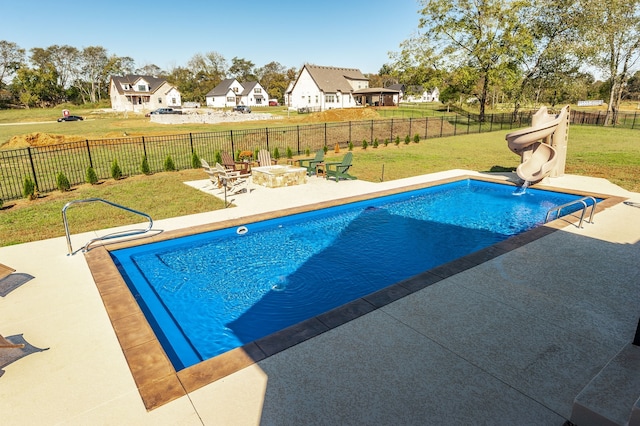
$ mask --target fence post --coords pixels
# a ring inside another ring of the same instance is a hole
[[[324,126],[324,143],[323,147],[326,147],[327,145],[327,124],[325,121]]]
[[[443,126],[444,120],[444,116],[445,115],[441,116],[441,120],[440,133],[440,137],[442,137],[443,133]]]
[[[428,137],[428,127],[429,117],[424,117],[425,121],[425,141]]]
[[[410,117],[409,120],[409,134],[411,137],[412,133],[412,117]]]
[[[631,128],[632,130],[635,129],[636,118],[637,116],[637,112],[635,112],[634,115]]]
[[[144,157],[147,158],[147,156],[146,145],[144,136],[141,137],[142,141]]]
[[[93,164],[92,159],[90,148],[89,140],[85,140],[88,154],[89,164],[91,168],[93,168]]]
[[[234,152],[235,153],[234,145],[233,130],[228,131],[230,132],[231,150],[232,156],[233,154],[235,158]]]
[[[36,173],[33,159],[31,151],[31,147],[27,147],[32,173],[34,179],[34,183],[37,191],[40,192],[39,186]]]
[[[373,136],[374,124],[374,120],[371,120],[370,127],[371,125],[370,130],[370,141],[373,142]]]
[[[299,125],[297,125],[296,128],[297,140],[298,152],[301,152],[300,142],[300,138]]]
[[[266,131],[266,145],[267,145],[266,149],[269,151],[270,151],[269,144],[269,129],[267,126]]]
[[[390,140],[392,143],[393,139],[393,118],[391,119],[390,128]]]
[[[192,133],[189,133],[189,137],[190,143],[191,152],[192,154],[194,153],[193,142]]]

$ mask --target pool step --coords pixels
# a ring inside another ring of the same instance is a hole
[[[588,426],[619,425],[640,426],[640,347],[629,343],[590,381],[574,400],[570,422],[577,426]]]

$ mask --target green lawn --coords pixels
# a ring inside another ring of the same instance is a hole
[[[149,214],[155,220],[223,208],[222,201],[184,185],[184,181],[207,178],[201,170],[184,170],[179,172],[158,173],[151,176],[134,176],[119,181],[107,180],[96,186],[81,185],[66,193],[54,192],[34,201],[21,200],[6,203],[0,213],[0,245],[4,246],[65,235],[60,213],[63,205],[70,200],[94,197],[103,198]],[[364,151],[361,147],[354,148],[354,164],[350,172],[360,179],[374,182],[385,181],[451,169],[465,169],[484,172],[514,170],[520,159],[508,149],[505,139],[506,131],[495,132],[424,140],[418,143],[370,147]],[[640,147],[638,130],[584,126],[572,126],[569,137],[566,173],[605,178],[629,191],[640,192]],[[140,222],[139,217],[99,204],[79,205],[69,210],[69,221],[74,233]],[[329,150],[326,159],[341,159],[345,150],[337,154]],[[58,123],[64,125],[76,123]]]

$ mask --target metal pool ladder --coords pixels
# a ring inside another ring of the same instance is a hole
[[[130,236],[142,234],[150,231],[153,225],[153,220],[149,215],[127,207],[99,198],[89,198],[87,199],[75,200],[67,203],[62,209],[62,214],[66,237],[68,250],[68,255],[73,255],[73,253],[68,222],[66,214],[67,209],[73,205],[82,203],[99,202],[136,214],[144,217],[150,222],[145,230],[138,229],[134,230],[121,231],[95,238],[86,243],[81,251],[86,252],[91,244],[97,241]]]
[[[578,228],[582,228],[582,225],[586,210],[587,210],[588,206],[587,200],[592,201],[591,208],[590,216],[588,222],[593,224],[593,218],[597,201],[593,196],[586,196],[581,198],[550,209],[548,211],[545,218],[545,224],[549,221],[552,213],[556,211],[556,219],[560,217],[560,211],[564,208],[568,207],[575,204],[582,204],[582,212],[579,223]]]

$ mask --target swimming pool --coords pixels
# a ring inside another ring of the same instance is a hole
[[[513,186],[470,180],[462,181],[306,213],[110,252],[113,258],[176,369],[182,369],[327,311],[392,284],[540,225],[549,209],[580,197],[574,195],[528,189],[525,195],[515,196]]]

